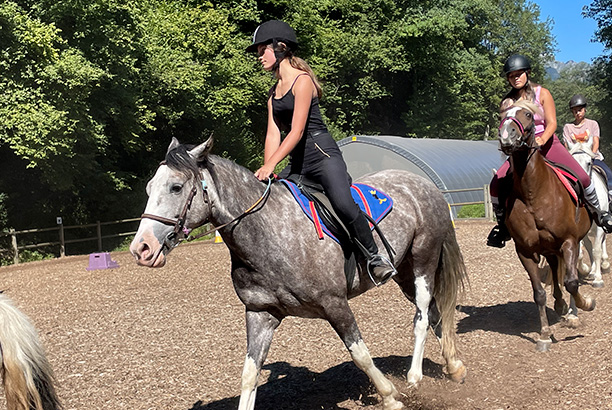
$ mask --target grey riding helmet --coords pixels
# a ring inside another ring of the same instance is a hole
[[[503,67],[503,72],[505,77],[512,72],[522,70],[531,70],[531,65],[530,60],[526,57],[520,54],[514,54],[508,57]]]
[[[580,94],[574,94],[576,95],[572,96],[569,102],[569,108],[570,110],[575,107],[581,106],[585,107],[587,106],[587,102],[584,96]]]
[[[246,48],[246,52],[256,52],[259,45],[273,43],[275,46],[277,42],[284,42],[291,51],[296,50],[298,46],[298,42],[295,31],[285,22],[278,20],[271,20],[266,22],[265,22],[258,26],[253,35],[252,44]]]

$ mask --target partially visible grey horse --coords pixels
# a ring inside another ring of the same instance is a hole
[[[588,253],[591,261],[591,266],[586,265],[583,252],[581,246],[578,261],[578,268],[581,273],[585,275],[587,280],[591,280],[591,285],[596,288],[600,288],[604,286],[602,274],[602,270],[609,270],[610,264],[606,247],[606,235],[602,228],[593,222],[590,230],[581,241]],[[609,211],[609,204],[607,184],[603,175],[598,172],[593,172],[593,160],[596,154],[592,152],[592,137],[588,143],[573,142],[573,141],[566,139],[570,152],[576,160],[589,176],[596,191],[599,204],[599,209],[603,211]]]
[[[402,408],[395,387],[375,366],[361,335],[347,300],[374,287],[361,263],[353,283],[349,287],[343,270],[343,254],[339,245],[330,239],[318,240],[312,225],[284,185],[272,184],[266,197],[266,185],[257,180],[252,172],[232,162],[210,154],[212,139],[190,149],[173,139],[165,159],[146,188],[149,198],[139,229],[130,247],[139,264],[150,267],[164,266],[169,251],[193,228],[208,222],[219,227],[219,232],[231,255],[231,274],[236,292],[246,308],[247,340],[247,356],[244,364],[239,410],[254,409],[259,373],[268,352],[274,332],[284,317],[291,316],[326,319],[347,347],[356,365],[367,374],[382,398],[385,410]],[[414,320],[415,347],[407,380],[415,386],[422,378],[422,362],[427,331],[431,325],[439,339],[448,374],[453,380],[463,381],[467,370],[456,354],[454,315],[457,297],[467,277],[447,205],[442,195],[434,185],[423,178],[404,171],[388,170],[367,176],[359,181],[384,191],[394,199],[394,209],[379,225],[397,253],[395,259],[398,274],[393,278],[408,299],[417,305]],[[249,212],[243,212],[263,197],[267,198]],[[389,320],[396,316],[389,312]]]

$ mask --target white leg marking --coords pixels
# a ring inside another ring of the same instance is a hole
[[[240,400],[238,410],[253,410],[255,403],[257,387],[257,381],[259,373],[254,360],[247,355],[243,369],[241,383],[242,383]]]
[[[395,400],[394,396],[397,395],[397,391],[391,381],[386,378],[379,369],[375,366],[365,343],[361,339],[358,343],[354,343],[349,347],[349,351],[355,364],[363,371],[366,373],[383,399],[383,408],[386,410],[399,409],[403,407],[401,403]]]
[[[427,332],[429,326],[428,311],[432,296],[429,290],[426,281],[422,276],[415,279],[415,287],[417,312],[415,317],[414,330],[415,339],[414,348],[411,366],[407,376],[408,382],[413,385],[415,385],[422,380],[422,363]]]

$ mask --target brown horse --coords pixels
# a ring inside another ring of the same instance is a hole
[[[572,295],[576,307],[587,311],[594,310],[595,300],[580,295],[577,268],[580,241],[590,229],[591,220],[586,208],[577,206],[553,170],[547,164],[538,150],[535,140],[534,114],[539,109],[534,104],[520,100],[504,113],[499,130],[499,138],[502,151],[509,156],[512,172],[512,189],[508,191],[506,222],[509,231],[514,241],[518,257],[529,275],[533,290],[534,298],[539,310],[541,325],[540,338],[537,342],[537,351],[547,351],[552,343],[552,333],[546,313],[546,293],[543,287],[538,263],[543,256],[552,270],[552,281],[555,311],[561,316],[568,312],[568,307],[563,297],[559,282],[563,281],[566,290]]]

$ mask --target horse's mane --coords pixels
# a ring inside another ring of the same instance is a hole
[[[197,177],[200,173],[198,164],[194,158],[187,152],[194,147],[182,144],[167,152],[165,162],[170,168],[194,177]]]
[[[543,113],[539,106],[533,102],[528,100],[521,99],[516,101],[515,101],[510,108],[513,107],[517,107],[529,110],[532,114],[537,114],[541,116],[543,115]]]
[[[215,164],[219,165],[223,165],[224,168],[228,168],[233,173],[239,173],[239,170],[245,170],[244,168],[232,161],[215,155],[206,155],[205,159],[200,163],[187,152],[195,148],[195,145],[181,144],[166,153],[165,163],[171,168],[187,175],[193,176],[194,178],[199,179],[201,168],[212,168]]]

